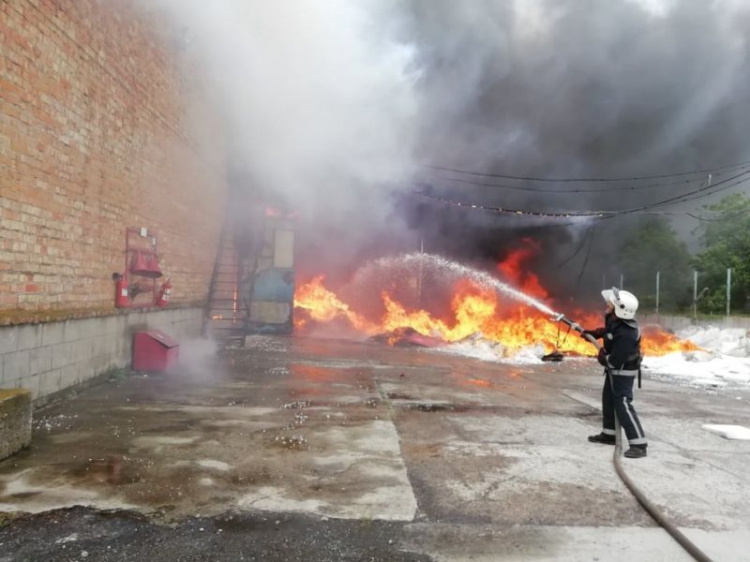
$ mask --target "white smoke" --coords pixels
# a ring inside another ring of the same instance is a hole
[[[537,176],[597,176],[642,175],[711,167],[750,159],[750,114],[743,103],[750,93],[750,59],[746,32],[750,23],[750,3],[745,0],[318,0],[131,0],[164,10],[177,33],[184,28],[191,42],[183,57],[202,60],[201,75],[219,97],[227,124],[233,164],[244,169],[239,181],[249,189],[279,195],[308,217],[342,223],[347,236],[327,236],[326,249],[333,242],[360,247],[367,225],[378,224],[391,208],[390,187],[406,187],[415,175],[462,199],[514,208],[553,209],[625,208],[669,195],[667,190],[572,198],[495,188],[477,188],[442,179],[418,164],[431,164],[495,172]],[[499,220],[496,216],[475,213],[464,222],[472,227]]]
[[[412,47],[400,40],[401,23],[397,2],[386,0],[267,1],[261,0],[157,0],[156,4],[167,11],[171,21],[184,29],[190,43],[186,56],[197,55],[203,58],[203,73],[221,95],[234,164],[243,168],[243,181],[252,181],[252,187],[281,196],[303,214],[329,217],[357,206],[377,214],[381,198],[367,199],[410,173],[418,104],[415,83],[418,76]]]
[[[195,338],[181,341],[179,357],[179,369],[181,373],[195,379],[208,378],[214,378],[217,374],[217,365],[216,356],[218,349],[218,345],[216,341],[204,338]]]

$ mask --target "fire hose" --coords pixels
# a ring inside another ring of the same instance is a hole
[[[712,560],[678,529],[676,525],[666,517],[662,511],[654,505],[627,475],[621,463],[622,451],[622,438],[619,420],[615,414],[615,451],[613,457],[613,463],[616,471],[621,480],[641,505],[654,520],[678,542],[683,549],[699,562],[712,562]],[[578,332],[588,341],[598,349],[602,347],[593,336],[584,333],[584,328],[561,313],[554,317],[555,321],[564,323],[574,330]],[[612,384],[611,373],[609,368],[605,366],[605,372],[610,385]]]

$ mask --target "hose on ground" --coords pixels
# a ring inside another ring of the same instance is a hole
[[[646,497],[625,472],[621,462],[622,450],[622,434],[619,421],[615,415],[616,442],[613,462],[618,476],[640,504],[653,519],[678,542],[678,544],[698,562],[713,562],[710,558],[691,541],[652,503]],[[590,334],[585,332],[581,326],[562,314],[554,316],[555,321],[562,322],[579,332],[583,337],[598,349],[602,348],[597,339]],[[612,384],[611,373],[606,367],[606,375],[610,385]]]
[[[652,503],[628,476],[623,467],[621,462],[622,454],[622,434],[619,421],[615,415],[616,437],[616,443],[613,458],[614,467],[620,479],[648,514],[668,533],[677,541],[680,546],[694,558],[697,562],[713,562],[710,558],[678,529],[676,525],[665,516],[663,512]],[[608,379],[611,375],[607,373]]]

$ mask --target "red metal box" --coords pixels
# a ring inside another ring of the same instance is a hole
[[[179,358],[179,342],[160,330],[150,330],[135,333],[133,344],[132,368],[137,371],[164,372],[176,366]]]

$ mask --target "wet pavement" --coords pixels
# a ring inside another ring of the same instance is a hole
[[[675,543],[650,520],[615,475],[611,461],[612,448],[587,444],[586,436],[598,430],[601,374],[591,359],[536,365],[498,365],[430,351],[321,340],[254,337],[244,349],[231,350],[168,375],[118,376],[37,413],[32,448],[0,464],[0,512],[0,556],[0,560],[419,560],[688,560]],[[625,462],[632,479],[696,542],[718,560],[750,560],[745,551],[750,538],[750,441],[729,441],[700,428],[705,423],[750,425],[749,391],[729,388],[710,390],[680,386],[668,380],[647,380],[635,401],[651,441],[648,458]]]

